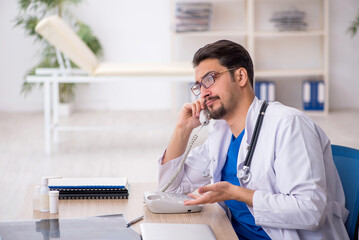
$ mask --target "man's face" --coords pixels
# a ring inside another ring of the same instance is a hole
[[[205,107],[209,110],[210,114],[213,119],[225,119],[227,115],[231,113],[238,105],[238,90],[236,84],[232,79],[230,72],[226,72],[228,69],[220,64],[217,59],[206,59],[197,66],[195,70],[195,76],[196,82],[201,82],[203,78],[213,73],[221,73],[214,76],[215,81],[213,85],[207,89],[201,85],[201,92],[200,96],[204,101]]]

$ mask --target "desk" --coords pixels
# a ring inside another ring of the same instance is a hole
[[[128,221],[129,221],[141,215],[144,215],[144,220],[138,223],[133,225],[133,229],[139,233],[140,233],[139,223],[149,222],[160,223],[181,223],[206,224],[210,225],[218,240],[225,239],[231,240],[237,238],[229,220],[224,212],[218,204],[208,204],[203,207],[202,211],[198,213],[174,214],[155,214],[149,211],[143,202],[143,192],[156,189],[156,184],[152,183],[133,183],[130,187],[130,192],[129,199],[107,200],[59,200],[59,214],[41,213],[42,212],[32,210],[32,193],[33,189],[29,188],[21,211],[18,217],[20,219],[36,219],[59,218],[82,217],[113,214],[119,214],[123,213]]]

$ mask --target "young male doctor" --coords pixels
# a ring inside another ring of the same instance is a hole
[[[303,113],[295,109],[285,106],[278,102],[270,103],[266,109],[251,163],[249,167],[250,177],[247,183],[237,175],[243,167],[263,101],[256,99],[253,89],[253,64],[248,52],[239,44],[224,39],[205,46],[197,51],[193,59],[195,70],[195,84],[191,89],[194,94],[200,96],[198,100],[184,105],[180,112],[171,140],[165,153],[159,161],[159,188],[163,187],[175,172],[186,148],[192,130],[200,125],[199,116],[201,110],[208,109],[213,122],[209,136],[204,144],[194,149],[189,155],[183,170],[169,187],[167,192],[190,193],[197,189],[200,195],[190,194],[194,199],[185,201],[185,205],[212,203],[218,202],[227,210],[237,235],[241,239],[349,239],[344,225],[348,212],[344,207],[345,201],[342,185],[332,159],[331,144],[324,132]]]

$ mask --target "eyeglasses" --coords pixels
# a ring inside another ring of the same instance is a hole
[[[196,96],[197,96],[200,94],[201,90],[201,86],[202,86],[207,89],[212,86],[215,82],[215,77],[223,73],[231,71],[236,69],[239,67],[235,67],[237,68],[234,68],[219,72],[211,72],[204,76],[201,81],[200,83],[195,83],[191,88],[192,93]]]

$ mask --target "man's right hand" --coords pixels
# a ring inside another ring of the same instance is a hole
[[[183,154],[187,146],[189,138],[191,134],[192,130],[200,125],[199,117],[201,110],[205,109],[204,105],[203,100],[199,99],[194,102],[190,103],[186,103],[182,108],[179,114],[176,125],[171,140],[162,160],[162,164],[166,163],[173,159],[177,158]]]
[[[184,104],[179,114],[177,121],[176,128],[183,128],[188,130],[191,131],[195,128],[199,126],[200,126],[199,117],[201,111],[205,109],[204,103],[200,99],[193,102]]]

